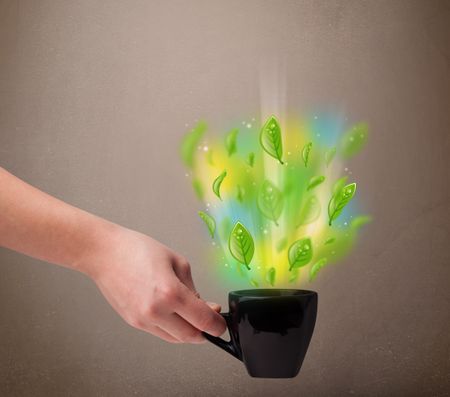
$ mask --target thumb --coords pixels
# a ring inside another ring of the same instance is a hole
[[[215,311],[219,313],[221,310],[221,306],[219,304],[212,302],[206,302],[208,305],[209,306]]]

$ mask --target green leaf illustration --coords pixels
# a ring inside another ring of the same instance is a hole
[[[359,152],[365,145],[367,141],[368,133],[368,124],[362,122],[355,125],[348,131],[343,135],[340,144],[340,151],[343,157],[347,158],[351,157]]]
[[[333,221],[338,218],[341,213],[343,209],[350,201],[353,198],[356,191],[356,183],[352,183],[345,186],[339,191],[334,194],[330,200],[328,207],[329,225],[331,226]]]
[[[233,257],[239,262],[245,265],[249,269],[250,269],[249,265],[253,257],[255,248],[253,239],[249,231],[245,227],[241,222],[237,222],[233,228],[230,234],[228,242],[229,250]]]
[[[188,167],[192,168],[194,161],[194,156],[199,142],[207,128],[206,123],[201,121],[187,134],[186,134],[182,141],[181,146],[181,157],[184,162]]]
[[[372,221],[372,217],[367,215],[362,215],[355,217],[351,222],[351,229],[356,230],[369,223]]]
[[[289,248],[288,257],[290,266],[290,270],[307,265],[311,261],[313,253],[312,247],[312,243],[310,238],[304,238],[294,242]]]
[[[237,192],[236,199],[241,203],[243,202],[245,193],[244,189],[239,185],[237,185]]]
[[[255,280],[254,279],[250,279],[250,284],[256,288],[260,287],[259,286],[259,283]]]
[[[279,252],[280,252],[286,248],[288,240],[287,237],[285,237],[278,241],[276,248],[276,251]]]
[[[305,167],[309,166],[308,165],[310,154],[312,147],[312,142],[309,142],[303,147],[302,152],[302,157]]]
[[[317,275],[317,274],[327,263],[327,259],[325,258],[323,258],[318,261],[311,267],[309,280],[310,282],[314,280]]]
[[[274,286],[275,282],[276,274],[276,270],[274,267],[270,267],[272,268],[269,268],[266,274],[266,281],[272,286]]]
[[[196,195],[198,199],[202,200],[204,198],[204,194],[203,187],[200,181],[201,180],[195,179],[192,181],[192,185]]]
[[[348,178],[349,177],[346,176],[342,177],[335,182],[332,189],[332,193],[333,195],[340,191],[345,185]]]
[[[249,153],[247,162],[252,168],[254,164],[255,155],[252,151],[251,153]]]
[[[206,213],[202,211],[198,211],[198,214],[200,217],[204,222],[205,223],[212,238],[214,238],[214,235],[216,227],[216,223],[213,217]]]
[[[289,279],[289,283],[295,282],[297,279],[299,275],[299,269],[297,268],[293,268],[290,273]]]
[[[258,193],[257,204],[258,202],[258,207],[264,216],[273,221],[278,226],[277,220],[278,220],[282,212],[284,204],[283,196],[280,190],[273,184],[269,181],[265,180],[262,185]]]
[[[212,187],[213,191],[220,200],[222,200],[220,193],[220,188],[223,181],[227,174],[226,170],[224,170],[214,181]]]
[[[307,199],[301,210],[299,215],[300,221],[297,226],[297,228],[302,225],[310,224],[315,221],[319,217],[321,212],[321,208],[320,203],[316,196],[312,196]]]
[[[314,188],[319,185],[325,181],[325,176],[315,176],[311,178],[308,183],[307,190],[308,191]]]
[[[337,239],[333,237],[331,237],[327,239],[324,244],[326,245],[331,244]]]
[[[333,147],[331,148],[325,152],[325,158],[326,166],[328,167],[334,158],[336,153],[336,147]]]
[[[229,157],[237,151],[237,137],[239,130],[237,129],[232,129],[226,136],[225,142],[228,155]]]
[[[279,124],[277,120],[274,116],[271,116],[262,127],[260,135],[260,143],[266,153],[278,160],[282,165],[283,163],[282,158],[283,150],[282,146],[281,129]]]

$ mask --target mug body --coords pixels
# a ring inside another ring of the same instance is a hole
[[[230,331],[238,349],[240,357],[244,363],[250,376],[270,378],[289,378],[298,375],[312,336],[316,319],[318,298],[316,292],[303,290],[287,289],[255,289],[229,292],[230,322]]]

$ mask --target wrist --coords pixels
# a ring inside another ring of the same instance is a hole
[[[118,248],[122,237],[127,229],[121,226],[97,217],[96,216],[92,223],[88,228],[89,232],[86,237],[87,239],[86,243],[73,262],[71,267],[74,269],[83,273],[95,280],[99,275],[107,266],[115,252]]]

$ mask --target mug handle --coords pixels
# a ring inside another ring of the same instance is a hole
[[[243,361],[240,354],[240,349],[239,349],[234,336],[231,325],[231,317],[230,313],[220,313],[225,320],[227,325],[230,336],[230,341],[226,341],[219,337],[213,336],[205,332],[202,332],[203,336],[210,342],[224,350],[239,360]]]

